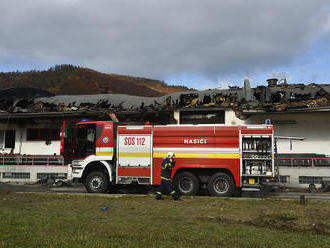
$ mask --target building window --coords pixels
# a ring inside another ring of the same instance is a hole
[[[288,175],[283,175],[285,176],[280,175],[279,178],[279,182],[282,183],[289,183],[290,179],[290,176]]]
[[[283,166],[292,167],[290,166],[297,167],[312,167],[313,165],[316,167],[330,167],[330,158],[308,158],[304,159],[281,159],[277,160],[277,165],[279,166]]]
[[[302,184],[321,184],[322,180],[322,177],[305,176],[304,176],[299,176],[299,183]]]
[[[27,141],[45,141],[60,140],[60,130],[58,129],[44,128],[42,129],[27,129]]]
[[[310,159],[295,159],[297,160],[293,160],[293,166],[296,167],[311,167],[312,165],[312,160]]]
[[[67,178],[67,174],[65,173],[37,173],[37,179],[51,179],[49,178],[58,179],[65,179]]]
[[[222,110],[219,110],[215,111],[181,111],[180,114],[180,124],[224,124],[225,122],[225,112]]]
[[[314,162],[314,166],[319,167],[330,167],[330,158],[325,158],[327,159],[315,159]]]
[[[287,167],[291,166],[291,160],[289,159],[279,159],[276,161],[278,166],[289,166]]]
[[[0,149],[7,148],[15,148],[15,130],[0,130]]]
[[[24,173],[10,172],[7,172],[3,173],[3,174],[2,178],[7,179],[29,179],[30,177],[30,173]]]

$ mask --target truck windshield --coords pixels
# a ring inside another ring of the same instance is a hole
[[[76,125],[75,134],[74,151],[74,155],[75,159],[84,158],[88,156],[88,155],[95,154],[96,150],[96,125],[94,124],[82,124],[77,126]]]

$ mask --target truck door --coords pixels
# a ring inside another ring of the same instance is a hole
[[[121,184],[129,184],[133,183],[144,184],[152,184],[152,156],[153,158],[152,150],[153,138],[152,133],[148,130],[144,130],[146,132],[143,132],[143,127],[140,127],[139,132],[134,132],[135,129],[131,127],[122,127],[118,128],[117,149],[117,172],[116,183]]]

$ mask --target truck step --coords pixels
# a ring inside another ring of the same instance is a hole
[[[242,188],[242,191],[256,191],[254,192],[260,191],[260,188],[252,188],[248,187],[250,188]]]

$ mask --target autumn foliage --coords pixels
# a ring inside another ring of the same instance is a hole
[[[57,95],[61,95],[65,94],[69,95],[94,94],[126,94],[140,96],[161,96],[169,93],[187,91],[189,88],[178,86],[169,86],[162,81],[157,80],[112,74],[101,73],[91,69],[79,67],[71,65],[57,65],[45,71],[38,71],[34,70],[25,72],[14,72],[0,73],[0,89],[16,87],[32,87],[42,89],[48,91]]]

